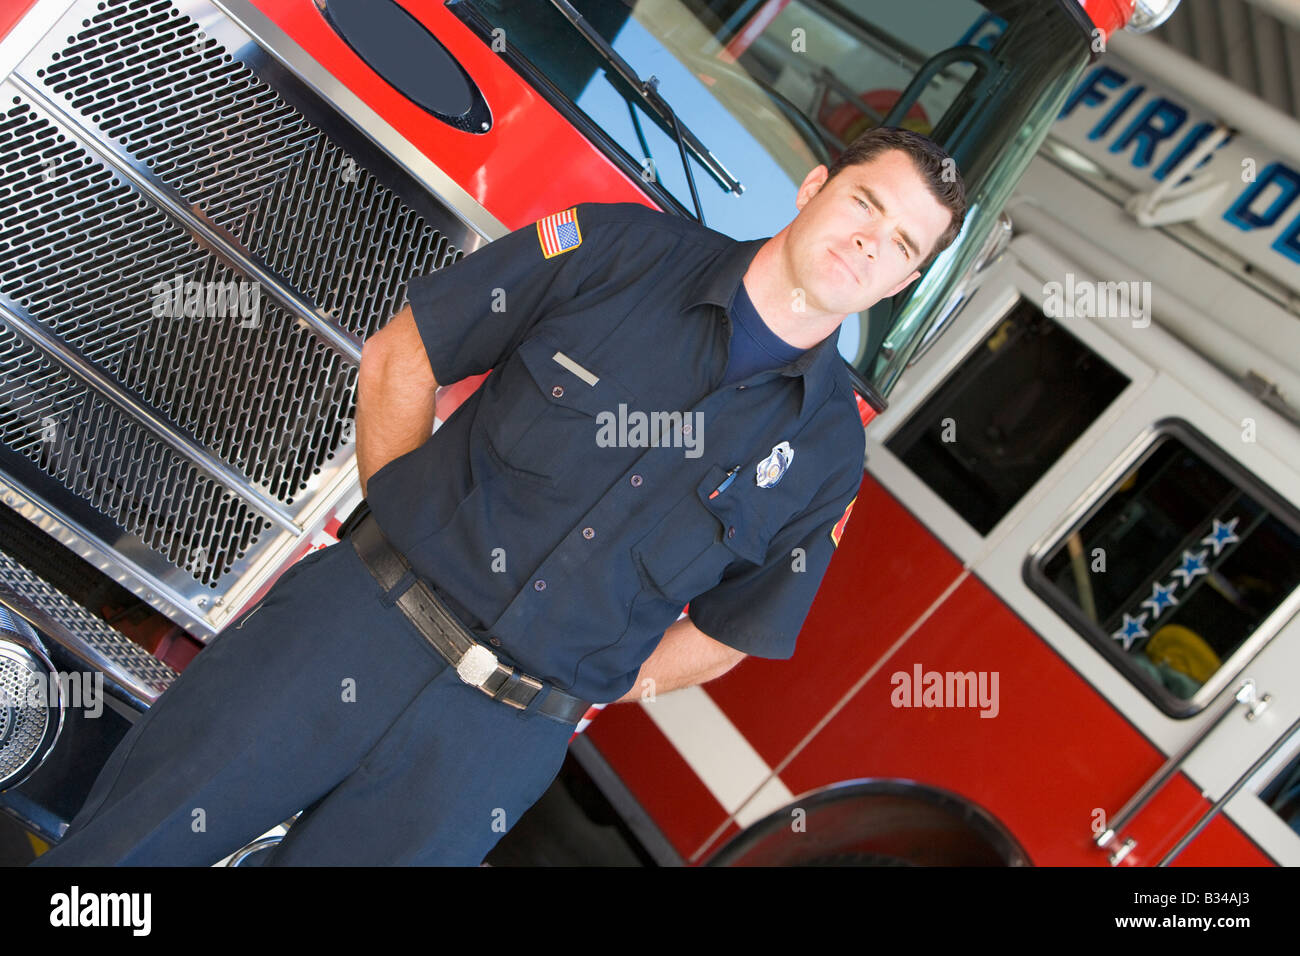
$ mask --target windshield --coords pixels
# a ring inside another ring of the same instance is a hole
[[[889,0],[571,0],[572,5],[642,80],[653,78],[687,136],[687,152],[706,225],[741,240],[776,234],[798,213],[793,196],[809,171],[833,158],[863,130],[886,122],[932,136],[954,156],[965,181],[971,210],[963,235],[922,278],[896,297],[842,323],[839,350],[854,369],[869,399],[882,399],[949,296],[1089,56],[1083,16],[1060,0],[931,0],[916,4]],[[602,53],[550,0],[454,0],[448,5],[489,40],[504,38],[517,67],[665,208],[694,218],[696,208],[671,123],[643,100]]]

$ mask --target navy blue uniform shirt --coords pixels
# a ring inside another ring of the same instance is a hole
[[[748,265],[766,239],[738,241],[699,224],[634,203],[585,203],[515,231],[408,285],[408,300],[435,377],[441,385],[493,369],[483,383],[421,446],[387,463],[368,480],[368,500],[379,526],[468,627],[503,660],[586,700],[612,702],[631,689],[641,665],[688,603],[693,624],[717,641],[758,657],[788,659],[836,545],[831,532],[859,491],[866,439],[834,333],[786,366],[762,371],[723,388],[732,330],[728,311]],[[776,483],[760,487],[756,470],[783,441],[794,452]],[[733,481],[712,496],[734,467]]]

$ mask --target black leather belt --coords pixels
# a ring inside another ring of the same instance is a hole
[[[527,707],[544,685],[542,681],[501,663],[490,649],[475,640],[472,634],[438,598],[431,588],[416,575],[413,584],[398,597],[396,604],[436,651],[455,668],[462,681],[476,687],[493,698],[521,710]],[[361,558],[386,593],[411,569],[405,557],[389,543],[368,511],[362,516],[351,516],[340,531],[350,540]],[[577,724],[591,704],[562,692],[552,685],[536,712],[566,724]]]

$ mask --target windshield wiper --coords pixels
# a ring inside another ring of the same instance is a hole
[[[702,165],[726,191],[741,194],[745,189],[688,128],[679,123],[675,112],[668,103],[658,92],[658,79],[652,75],[648,80],[642,81],[636,72],[583,17],[567,0],[550,0],[553,4],[614,69],[623,80],[664,123],[672,132],[678,146],[699,221],[704,224],[704,217],[686,150],[688,146]]]

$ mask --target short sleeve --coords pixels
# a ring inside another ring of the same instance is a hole
[[[514,351],[529,329],[549,308],[575,295],[583,277],[596,266],[600,251],[598,239],[593,238],[601,205],[585,203],[513,231],[433,273],[409,279],[406,295],[436,380],[443,386],[489,370]]]
[[[774,659],[788,659],[793,655],[798,637],[842,534],[851,504],[856,499],[863,475],[859,466],[850,486],[844,478],[783,527],[770,542],[766,561],[762,566],[744,565],[738,570],[730,569],[716,586],[690,601],[687,614],[698,629],[715,640],[750,655]]]

